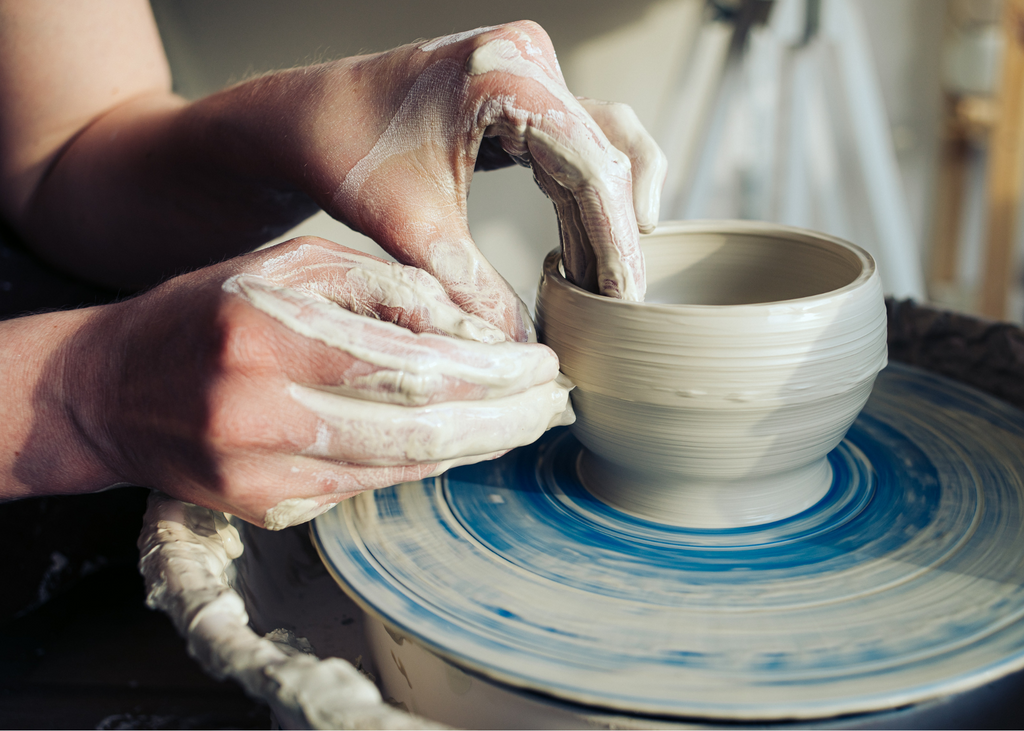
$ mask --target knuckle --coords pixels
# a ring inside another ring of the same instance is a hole
[[[305,246],[314,246],[330,248],[337,245],[330,241],[316,236],[308,235],[304,235],[289,240],[280,244],[280,248],[285,250],[292,251],[297,250]]]
[[[531,20],[520,20],[497,25],[487,32],[475,36],[470,39],[470,48],[474,50],[486,45],[493,40],[501,38],[514,41],[523,40],[538,46],[543,52],[553,54],[554,50],[550,37],[544,28],[536,22]]]
[[[626,122],[631,122],[639,124],[639,120],[632,106],[626,103],[615,101],[605,103],[607,112]]]
[[[618,148],[612,147],[609,152],[613,162],[619,170],[619,174],[625,174],[631,170],[631,161],[629,155]]]
[[[274,246],[255,252],[259,259],[264,274],[271,273],[281,274],[282,270],[279,264],[285,262],[289,263],[288,269],[293,269],[320,256],[331,247],[335,245],[328,241],[315,236],[301,236],[286,241]]]
[[[525,20],[510,22],[505,27],[512,27],[530,36],[531,40],[543,42],[550,44],[550,37],[544,28],[538,23],[532,20],[524,19]]]
[[[417,288],[425,290],[432,295],[443,295],[444,290],[441,284],[435,277],[425,270],[414,267],[406,267],[409,271],[409,277]]]
[[[206,443],[220,455],[231,454],[251,442],[252,431],[247,426],[247,421],[237,408],[224,398],[213,398],[208,401],[209,409],[208,422],[206,426],[204,435]]]
[[[389,262],[389,264],[399,276],[403,277],[410,281],[417,283],[423,282],[427,282],[433,279],[425,270],[415,266]]]
[[[616,107],[616,112],[620,124],[631,131],[631,136],[640,139],[651,139],[649,134],[632,107],[626,104],[622,104]]]
[[[242,301],[229,306],[238,311],[228,314],[221,331],[221,341],[216,366],[222,374],[246,373],[252,376],[274,370],[278,365],[281,348],[281,343],[276,342],[276,328],[268,325],[266,316]]]

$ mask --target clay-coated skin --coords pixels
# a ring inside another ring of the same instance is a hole
[[[39,3],[0,0],[0,214],[36,256],[74,276],[128,292],[159,284],[141,296],[112,305],[0,321],[0,438],[9,447],[0,457],[0,498],[93,491],[133,482],[276,529],[305,520],[353,492],[436,473],[449,465],[492,457],[572,418],[552,352],[534,344],[526,307],[477,249],[467,227],[467,200],[473,170],[527,162],[557,202],[568,259],[582,263],[578,277],[606,296],[640,299],[645,287],[637,232],[655,227],[665,159],[628,108],[576,99],[566,88],[550,41],[539,25],[526,21],[470,31],[373,54],[258,76],[193,103],[175,95],[151,11],[146,1]],[[373,238],[402,264],[393,266],[319,240],[292,241],[271,252],[241,255],[285,232],[319,208]]]
[[[572,397],[577,416],[574,432],[592,454],[581,463],[581,474],[589,489],[619,507],[657,519],[694,527],[720,528],[769,522],[802,511],[824,495],[832,475],[823,457],[838,444],[867,399],[876,374],[886,364],[885,313],[880,281],[871,258],[857,247],[813,232],[753,222],[693,222],[665,225],[642,242],[649,264],[650,294],[660,302],[625,303],[595,297],[571,285],[560,272],[556,253],[547,259],[538,299],[538,324],[544,341],[559,354],[561,370],[578,386]]]
[[[440,473],[452,465],[489,458],[534,440],[551,425],[572,419],[567,400],[568,386],[558,379],[557,359],[546,346],[507,340],[501,330],[456,306],[433,277],[421,270],[380,260],[310,236],[181,276],[137,298],[115,305],[76,311],[83,321],[39,367],[45,377],[33,396],[41,413],[62,408],[63,393],[73,396],[67,421],[38,419],[15,456],[14,475],[24,485],[45,484],[55,493],[76,489],[67,476],[87,474],[99,487],[124,482],[154,487],[186,501],[225,510],[257,524],[277,528],[305,520],[357,492]],[[57,448],[76,470],[62,473],[44,456]]]

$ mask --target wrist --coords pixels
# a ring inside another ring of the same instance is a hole
[[[75,344],[91,336],[90,329],[102,307],[36,315],[0,322],[0,383],[4,395],[0,400],[0,431],[8,448],[0,455],[0,498],[10,499],[49,494],[73,494],[101,490],[123,480],[102,460],[82,414],[98,412],[94,403],[103,396],[101,390],[79,386],[97,378],[86,375],[95,371],[97,365],[77,356]],[[78,375],[72,382],[71,373]]]

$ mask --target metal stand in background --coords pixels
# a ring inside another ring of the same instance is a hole
[[[818,229],[857,242],[875,254],[887,293],[923,300],[925,292],[919,249],[909,214],[880,87],[859,5],[849,0],[750,0],[736,5],[718,3],[715,8],[734,8],[728,44],[724,39],[722,15],[705,23],[681,91],[679,103],[688,105],[688,114],[678,114],[678,141],[666,151],[677,165],[666,189],[669,218],[755,218]]]

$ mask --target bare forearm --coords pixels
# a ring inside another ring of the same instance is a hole
[[[0,214],[20,232],[30,247],[59,268],[95,282],[114,287],[142,287],[176,272],[230,256],[271,238],[314,210],[309,201],[260,171],[261,153],[233,155],[238,145],[228,137],[230,125],[203,125],[211,104],[189,105],[171,93],[170,73],[147,0],[49,0],[45,3],[0,0],[0,189]]]
[[[47,494],[64,494],[99,490],[119,481],[96,458],[78,426],[79,414],[86,405],[83,400],[97,395],[78,393],[69,385],[68,372],[71,368],[84,378],[92,365],[78,359],[71,344],[79,333],[86,331],[100,307],[21,318],[0,322],[0,439],[5,448],[0,453],[0,500]]]
[[[281,234],[315,211],[315,205],[283,179],[275,178],[259,155],[232,139],[226,127],[198,122],[205,111],[172,95],[160,92],[141,96],[105,114],[72,140],[40,183],[16,225],[37,254],[70,273],[106,286],[137,288],[149,285],[183,270],[192,269],[247,251]]]

